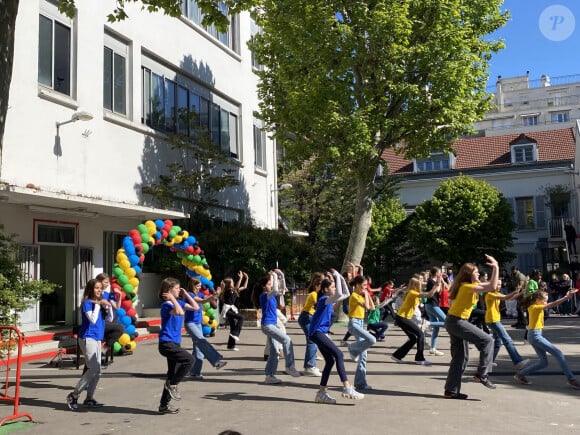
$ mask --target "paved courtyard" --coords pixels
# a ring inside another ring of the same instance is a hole
[[[46,361],[33,361],[22,366],[20,412],[31,413],[36,423],[10,425],[0,428],[0,433],[79,434],[192,434],[214,435],[229,428],[246,435],[259,434],[455,434],[503,433],[508,434],[551,434],[580,433],[580,392],[566,386],[566,380],[551,356],[549,367],[540,375],[531,376],[532,386],[517,385],[512,377],[514,372],[506,352],[502,349],[492,378],[498,389],[492,390],[470,381],[477,355],[474,349],[462,391],[470,396],[468,401],[447,400],[441,397],[449,360],[448,334],[442,332],[438,348],[446,353],[442,357],[431,357],[433,367],[413,365],[413,354],[408,357],[409,364],[395,364],[389,357],[405,338],[401,330],[391,325],[386,340],[370,349],[367,378],[373,388],[362,401],[353,402],[340,397],[339,380],[334,370],[329,383],[331,393],[337,400],[337,405],[322,405],[313,403],[319,379],[314,377],[293,378],[282,373],[285,361],[280,360],[279,377],[285,381],[280,385],[264,385],[263,351],[265,339],[256,326],[245,328],[242,334],[238,352],[225,351],[227,331],[222,329],[211,340],[229,363],[219,372],[205,363],[203,381],[186,380],[181,385],[182,401],[174,402],[182,411],[176,415],[159,415],[157,411],[163,383],[165,360],[157,353],[157,339],[139,342],[134,355],[116,358],[114,364],[105,369],[95,397],[107,405],[97,410],[70,412],[64,400],[82,373],[69,363],[60,368],[49,367]],[[580,320],[577,316],[548,319],[545,335],[564,351],[572,369],[580,375]],[[296,322],[289,322],[288,331],[294,342],[298,369],[302,368],[305,340]],[[535,356],[530,344],[523,344],[523,331],[507,327],[523,357]],[[343,325],[335,325],[333,339],[338,343],[346,329]],[[354,377],[355,364],[347,359],[346,366],[350,379]],[[11,414],[12,406],[3,403],[1,417]],[[185,347],[192,345],[189,338],[184,336]]]

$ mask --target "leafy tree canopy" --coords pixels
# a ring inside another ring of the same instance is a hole
[[[435,192],[432,199],[424,202],[418,206],[410,224],[409,236],[416,249],[422,251],[427,257],[459,265],[467,261],[482,262],[484,254],[491,254],[501,263],[509,262],[516,256],[507,250],[513,245],[513,232],[515,228],[511,206],[498,190],[484,181],[479,181],[467,176],[458,176],[442,183]]]

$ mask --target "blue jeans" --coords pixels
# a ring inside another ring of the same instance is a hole
[[[439,306],[437,306],[427,303],[424,306],[430,323],[432,327],[431,338],[431,349],[436,349],[437,345],[437,341],[439,332],[441,326],[444,326],[446,316]]]
[[[192,353],[194,357],[194,362],[190,374],[194,376],[200,376],[204,357],[214,366],[217,362],[223,358],[208,341],[204,337],[201,324],[190,322],[184,324],[184,326],[192,340],[193,345],[193,349]]]
[[[308,312],[302,311],[298,318],[298,322],[304,333],[306,337],[306,347],[304,361],[304,368],[315,367],[316,365],[316,355],[318,348],[316,344],[310,339],[309,334],[309,326],[311,322],[312,317]]]
[[[565,375],[569,379],[573,379],[574,375],[568,365],[562,352],[551,343],[547,339],[543,337],[541,329],[533,329],[528,331],[528,340],[538,355],[538,361],[526,367],[519,372],[523,375],[528,375],[540,370],[548,366],[547,352],[548,353],[552,354],[558,361]]]
[[[519,353],[515,347],[511,338],[503,326],[501,322],[496,322],[492,323],[488,323],[488,327],[492,330],[494,338],[494,342],[493,361],[497,360],[496,359],[502,344],[504,345],[513,363],[517,364],[521,362],[522,358]]]
[[[364,328],[364,320],[362,319],[351,318],[349,321],[348,328],[349,332],[355,337],[356,341],[349,346],[349,351],[359,356],[354,381],[355,388],[367,388],[366,375],[366,368],[367,352],[366,350],[376,343],[376,338],[366,330]]]
[[[284,354],[286,368],[294,367],[294,355],[292,342],[289,336],[285,334],[274,324],[272,325],[262,325],[261,330],[266,336],[269,343],[269,354],[265,369],[265,375],[275,375],[278,364],[278,353],[274,341],[278,341],[282,346]]]

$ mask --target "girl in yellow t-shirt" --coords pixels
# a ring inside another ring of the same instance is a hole
[[[470,314],[479,297],[478,293],[483,293],[495,291],[498,281],[498,263],[492,256],[485,255],[487,265],[491,268],[491,277],[489,281],[479,282],[479,271],[476,265],[472,263],[466,263],[462,265],[450,289],[450,299],[454,301],[449,309],[445,323],[445,327],[450,337],[451,361],[445,385],[444,397],[451,399],[467,399],[467,395],[460,392],[462,377],[469,360],[468,342],[473,343],[480,352],[479,362],[476,374],[473,379],[488,388],[495,389],[495,385],[488,379],[488,373],[492,365],[493,353],[493,338],[471,323],[469,321]]]
[[[528,315],[529,321],[528,332],[528,339],[539,358],[537,362],[527,366],[518,372],[514,377],[519,382],[526,385],[531,383],[526,376],[544,368],[548,365],[547,353],[552,354],[558,361],[562,369],[568,380],[566,384],[575,389],[580,389],[580,382],[578,382],[569,367],[562,352],[543,336],[542,332],[544,325],[544,310],[552,308],[570,299],[579,290],[574,289],[567,291],[566,295],[550,303],[547,303],[548,295],[545,291],[537,291],[530,296],[531,303],[528,307]]]
[[[316,344],[309,338],[309,328],[315,309],[322,280],[325,277],[323,273],[317,272],[312,275],[311,283],[308,288],[308,294],[302,310],[298,318],[298,322],[306,337],[306,348],[304,362],[304,374],[310,376],[316,376],[318,377],[322,375],[320,371],[316,366],[316,357],[318,349]]]
[[[391,360],[401,364],[403,359],[414,346],[417,345],[417,351],[415,357],[415,363],[421,365],[430,366],[432,363],[424,358],[424,333],[413,319],[413,315],[422,298],[431,298],[441,287],[441,274],[436,279],[435,283],[429,292],[422,292],[422,282],[418,275],[411,278],[407,287],[407,291],[402,304],[398,310],[396,315],[395,324],[401,328],[408,337],[407,341],[393,353]]]

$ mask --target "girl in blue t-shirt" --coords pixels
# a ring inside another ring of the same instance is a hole
[[[183,325],[183,317],[186,310],[195,311],[199,309],[197,302],[191,297],[185,289],[181,288],[179,280],[172,278],[165,278],[162,282],[158,297],[163,301],[160,308],[161,320],[161,326],[158,345],[159,353],[167,358],[167,376],[160,402],[159,412],[163,414],[177,414],[180,409],[169,406],[171,399],[180,401],[181,397],[177,386],[187,373],[191,370],[193,363],[193,355],[181,346],[181,332]],[[179,299],[181,295],[185,300]]]
[[[100,377],[101,369],[101,350],[105,327],[105,318],[112,320],[112,311],[110,302],[102,298],[103,287],[101,282],[95,279],[88,280],[85,290],[85,297],[81,305],[82,317],[82,322],[79,332],[79,345],[83,353],[86,366],[86,370],[72,392],[67,395],[67,404],[71,410],[78,410],[78,397],[82,391],[87,390],[87,396],[82,405],[91,408],[104,406],[93,398]],[[103,311],[106,313],[104,318]]]
[[[301,376],[300,372],[295,368],[293,345],[290,337],[277,327],[278,320],[277,309],[277,302],[279,294],[281,294],[285,288],[284,274],[278,269],[271,271],[268,275],[260,279],[253,293],[254,301],[258,303],[262,311],[261,330],[266,336],[269,343],[269,353],[265,369],[265,384],[278,384],[282,382],[275,374],[277,369],[279,356],[274,343],[275,340],[282,345],[286,366],[285,373],[295,377]]]
[[[191,378],[197,380],[203,380],[203,376],[201,372],[204,358],[207,358],[210,363],[217,369],[219,369],[226,365],[221,354],[206,339],[203,333],[203,313],[201,307],[198,310],[185,312],[184,323],[185,328],[192,339],[193,347],[192,355],[194,356],[194,361],[192,369],[190,373]],[[217,296],[213,294],[203,297],[199,293],[201,289],[201,281],[195,278],[190,278],[187,286],[189,294],[197,303],[200,306],[207,302],[215,300]]]
[[[342,276],[336,270],[332,270],[321,283],[315,312],[310,323],[309,332],[310,339],[317,345],[325,360],[325,366],[324,366],[320,383],[320,388],[315,398],[315,403],[335,404],[336,400],[327,394],[327,385],[331,369],[335,363],[340,378],[343,384],[343,389],[342,396],[353,400],[363,399],[364,395],[358,392],[350,385],[345,371],[343,354],[326,334],[331,326],[331,318],[334,304],[337,303],[350,296],[346,282]]]

